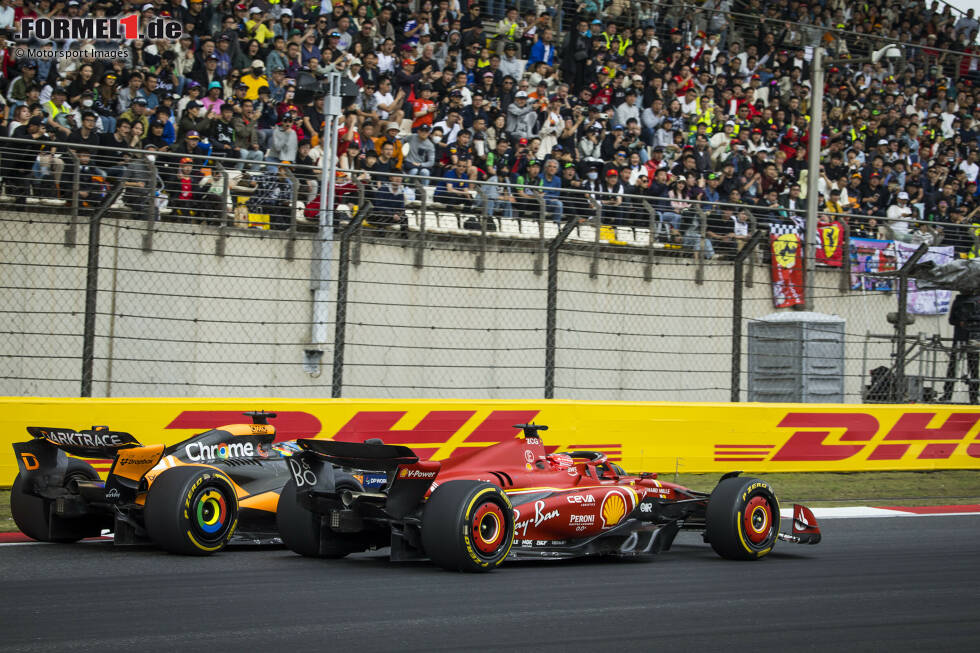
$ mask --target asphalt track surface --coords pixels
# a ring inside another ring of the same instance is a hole
[[[763,561],[740,563],[721,560],[693,534],[681,534],[673,550],[649,562],[581,561],[506,564],[491,575],[465,575],[437,570],[427,563],[393,564],[377,553],[337,561],[305,559],[280,548],[231,550],[209,558],[178,557],[147,548],[119,549],[108,543],[0,546],[0,651],[299,651],[618,650],[743,651],[783,650],[980,651],[980,516],[823,520],[824,543],[810,547],[782,543]]]

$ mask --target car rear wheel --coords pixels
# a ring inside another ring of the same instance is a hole
[[[57,518],[56,528],[52,529],[51,500],[35,495],[25,479],[18,473],[14,480],[10,495],[11,516],[20,531],[32,539],[45,542],[71,543],[81,539],[100,535],[103,520],[85,517],[77,518]],[[69,457],[63,487],[70,493],[74,493],[75,484],[80,480],[99,480],[99,475],[89,463]]]
[[[300,503],[295,481],[290,478],[281,492],[276,515],[277,526],[284,544],[295,553],[309,557],[318,557],[338,559],[364,548],[360,543],[360,539],[354,535],[333,532],[328,526],[321,526],[321,514],[312,512]],[[338,490],[364,491],[362,485],[352,476],[336,471],[335,476],[335,487]]]
[[[227,476],[212,468],[200,466],[182,466],[168,469],[161,473],[151,485],[147,493],[144,514],[144,523],[150,539],[158,546],[172,553],[191,555],[208,555],[223,549],[235,532],[238,515],[237,497],[233,483]]]
[[[721,557],[734,560],[756,560],[770,553],[777,538],[779,522],[779,506],[774,493],[768,483],[756,478],[741,478],[735,477],[722,480],[711,494],[706,511],[706,539]]]
[[[425,553],[435,563],[449,570],[469,572],[487,572],[499,566],[507,556],[512,546],[514,535],[513,509],[508,497],[499,487],[486,482],[463,480],[456,480],[439,485],[425,504],[422,520],[422,542]]]

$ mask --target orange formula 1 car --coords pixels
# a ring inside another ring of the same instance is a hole
[[[12,517],[20,530],[31,538],[47,542],[72,542],[112,530],[115,544],[154,544],[173,553],[204,555],[219,551],[228,543],[280,543],[275,517],[280,491],[290,476],[285,459],[295,450],[295,443],[274,443],[275,427],[267,422],[275,413],[251,412],[252,423],[220,426],[173,445],[141,445],[132,435],[99,426],[81,431],[63,428],[28,427],[32,440],[13,445],[19,468],[10,496]],[[108,458],[114,460],[106,480],[102,480],[92,466],[80,458]]]

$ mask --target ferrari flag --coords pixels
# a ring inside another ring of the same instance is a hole
[[[815,258],[817,263],[834,267],[843,267],[843,225],[838,221],[831,222],[819,222],[817,226],[817,240]]]
[[[799,234],[796,230],[787,229],[782,233],[773,228],[770,235],[772,283],[773,302],[775,308],[787,308],[804,303],[803,260],[802,241]]]

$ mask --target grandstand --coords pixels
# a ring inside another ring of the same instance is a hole
[[[589,279],[603,276],[602,260],[635,262],[638,277],[654,281],[660,263],[684,267],[695,285],[730,275],[727,265],[755,232],[802,231],[808,178],[818,174],[819,220],[840,223],[845,239],[854,237],[951,247],[956,257],[973,257],[977,250],[980,134],[974,115],[980,97],[979,21],[945,3],[873,0],[864,4],[711,0],[700,3],[635,0],[435,2],[219,2],[176,0],[142,3],[71,2],[0,8],[0,91],[5,99],[0,147],[0,207],[14,234],[33,218],[66,223],[66,244],[82,243],[95,217],[139,235],[142,252],[158,251],[162,232],[215,234],[202,248],[222,256],[228,244],[252,242],[244,232],[256,232],[288,261],[317,255],[305,249],[319,229],[324,156],[337,163],[338,228],[366,218],[368,224],[351,232],[355,262],[364,244],[405,248],[415,270],[424,267],[433,250],[475,252],[474,269],[491,270],[493,252],[527,254],[529,271],[543,275],[552,247],[583,258]],[[137,12],[144,26],[157,19],[181,24],[179,40],[16,42],[20,19],[42,16],[122,16]],[[810,60],[817,45],[839,62],[826,75],[819,170],[808,170]],[[334,71],[342,75],[343,111],[334,152],[323,152],[323,79]],[[892,42],[904,56],[874,64],[850,63]],[[827,276],[813,296],[847,286]],[[761,249],[748,258],[757,268],[769,259]],[[862,379],[855,379],[849,394],[860,398]]]

